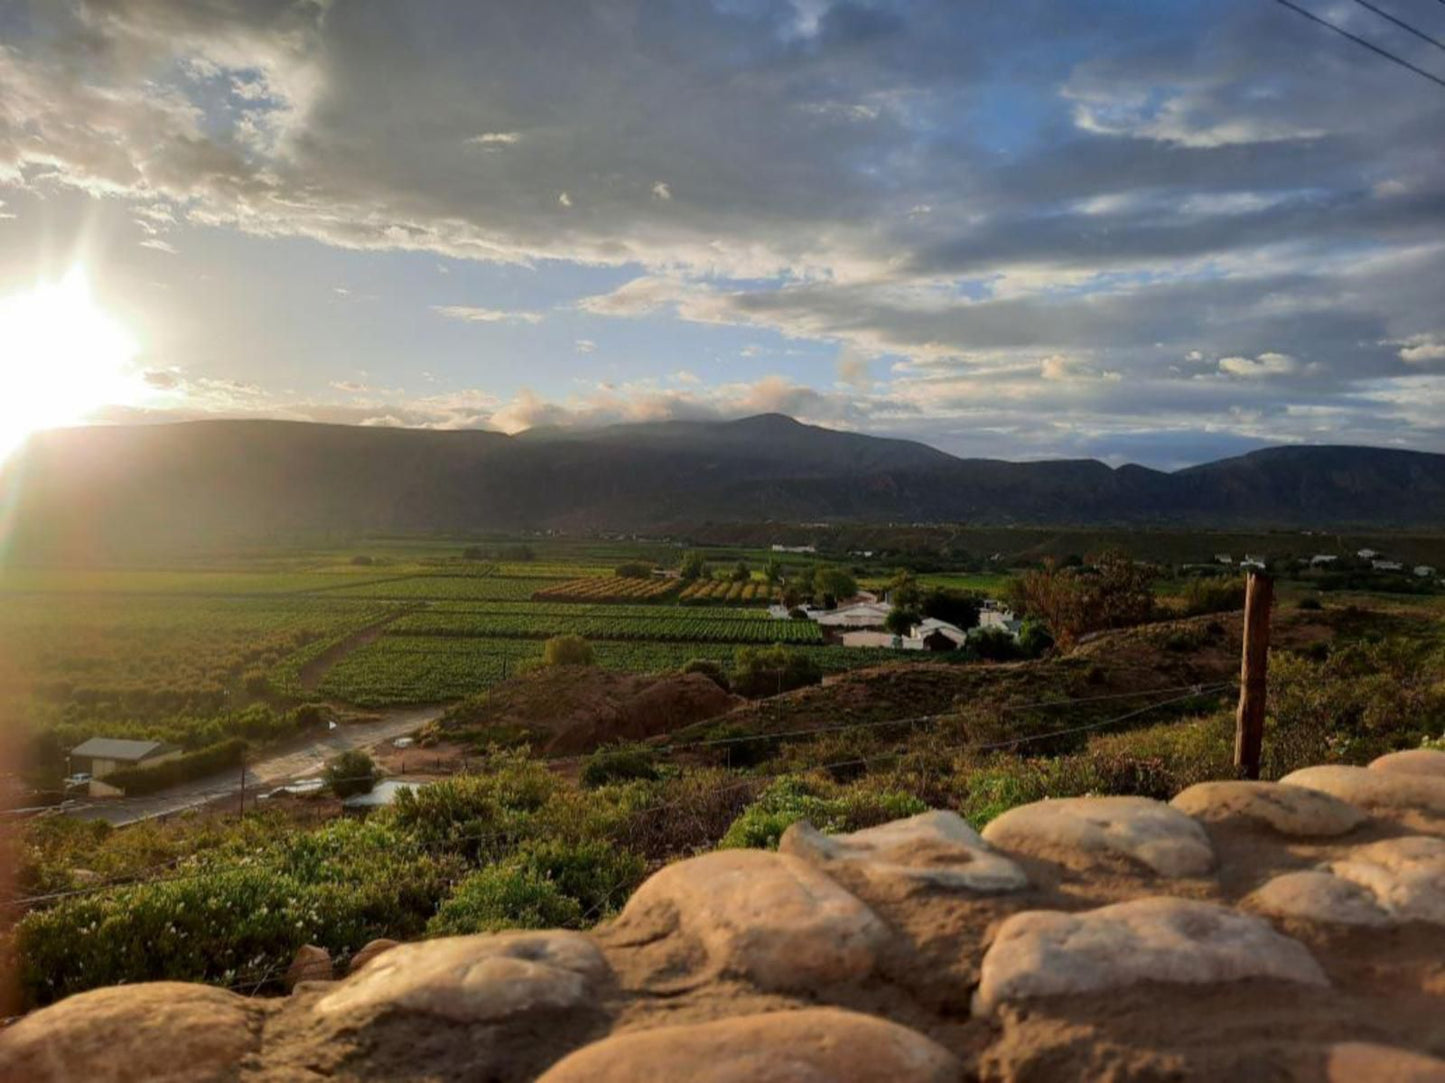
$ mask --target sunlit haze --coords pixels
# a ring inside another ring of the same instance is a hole
[[[44,282],[29,290],[0,299],[0,429],[0,460],[36,430],[81,422],[100,406],[130,401],[143,387],[132,365],[140,350],[134,335],[95,304],[84,267],[75,266],[58,282]]]

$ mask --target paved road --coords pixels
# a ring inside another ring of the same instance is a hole
[[[367,747],[411,732],[441,715],[444,706],[388,710],[376,721],[347,724],[278,749],[246,767],[246,794],[261,793],[293,779],[319,775],[326,761],[345,750]],[[164,816],[235,796],[241,789],[240,769],[229,769],[225,772],[184,783],[159,793],[140,797],[88,801],[69,808],[66,813],[86,820],[102,820],[118,826]]]

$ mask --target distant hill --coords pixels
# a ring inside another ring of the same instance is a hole
[[[1133,465],[1115,469],[1093,460],[1026,462],[957,458],[919,443],[825,430],[777,414],[726,422],[664,422],[589,430],[535,430],[515,437],[479,431],[436,431],[234,420],[62,430],[36,436],[0,477],[0,509],[11,518],[14,551],[23,556],[92,556],[131,550],[339,538],[367,531],[401,532],[566,529],[662,530],[687,523],[745,521],[958,522],[976,524],[1445,528],[1445,455],[1359,447],[1279,447],[1167,474]]]

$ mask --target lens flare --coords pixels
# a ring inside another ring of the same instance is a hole
[[[40,284],[29,291],[0,300],[0,461],[29,435],[39,430],[81,422],[103,405],[132,401],[143,386],[133,364],[140,352],[138,343],[128,330],[95,304],[84,268],[75,266],[58,282]]]

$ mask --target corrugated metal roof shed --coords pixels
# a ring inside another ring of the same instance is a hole
[[[157,741],[151,741],[94,737],[71,750],[71,756],[76,756],[117,761],[138,762],[151,756],[175,750],[176,746]]]

